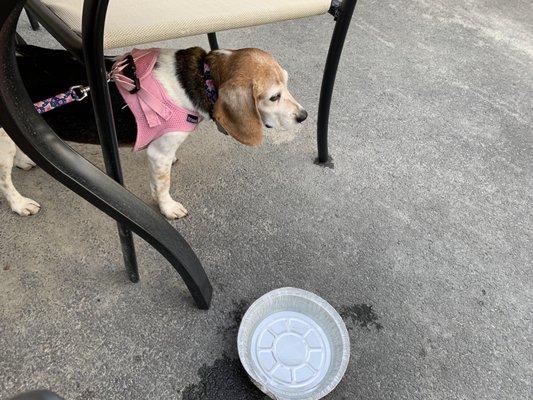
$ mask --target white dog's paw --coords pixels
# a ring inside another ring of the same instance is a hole
[[[21,196],[20,198],[12,203],[11,206],[12,211],[13,211],[21,216],[26,216],[33,215],[39,212],[41,206],[35,201],[31,199],[27,198]]]
[[[166,218],[171,219],[177,219],[182,218],[188,215],[188,212],[182,204],[175,201],[171,200],[160,204],[159,205],[161,212]]]
[[[21,169],[25,170],[29,170],[35,166],[37,165],[28,157],[23,153],[19,151],[18,150],[16,156],[15,154],[14,162],[15,166]]]

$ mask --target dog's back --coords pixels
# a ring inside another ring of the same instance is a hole
[[[21,76],[32,101],[36,102],[66,91],[72,86],[81,85],[87,85],[87,77],[83,65],[78,61],[67,51],[47,49],[29,45],[19,45],[17,49],[17,60]],[[87,143],[98,143],[98,136],[95,124],[91,98],[58,108],[43,115],[44,119],[61,138],[68,141]],[[132,144],[135,140],[136,130],[135,121],[129,109],[123,108],[125,104],[114,84],[110,84],[110,90],[118,136],[120,144]],[[106,59],[106,64],[108,71],[113,63],[111,59]]]

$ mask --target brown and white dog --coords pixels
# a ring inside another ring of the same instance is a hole
[[[156,78],[177,105],[207,118],[211,115],[223,131],[245,145],[258,146],[263,142],[263,127],[286,130],[305,120],[308,114],[288,91],[288,74],[270,54],[259,49],[221,50],[206,52],[198,47],[180,50],[161,49],[154,72]],[[18,49],[17,59],[21,75],[33,101],[41,100],[77,84],[86,84],[84,68],[65,51],[44,49],[31,46],[24,46]],[[149,160],[151,193],[162,214],[170,220],[187,216],[187,210],[170,196],[171,165],[176,161],[176,151],[190,133],[176,131],[167,133],[150,143],[146,152]],[[23,216],[35,214],[41,209],[38,203],[21,195],[14,186],[11,179],[12,165],[27,170],[36,165],[20,151],[0,127],[0,190],[4,195],[13,211]],[[98,143],[92,108],[89,100],[59,108],[43,115],[46,121],[62,139],[82,143]],[[134,118],[114,84],[110,86],[119,143],[123,145],[135,143],[136,126]],[[211,74],[218,91],[218,100],[212,105],[207,97],[202,67],[205,61],[211,67]],[[106,60],[110,69],[113,60]]]

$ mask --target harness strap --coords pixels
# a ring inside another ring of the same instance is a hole
[[[163,101],[154,94],[147,90],[144,86],[140,85],[140,80],[144,77],[137,77],[136,73],[135,62],[152,52],[146,51],[137,57],[133,57],[129,54],[121,60],[117,61],[113,67],[109,75],[110,79],[130,93],[134,93],[138,96],[140,105],[149,127],[152,128],[161,125],[161,118],[167,122],[172,116],[172,111],[165,105]],[[150,71],[157,60],[157,56],[153,56],[153,60],[150,61],[151,66],[147,69]],[[131,72],[133,76],[128,76]]]
[[[149,126],[151,127],[159,126],[161,123],[160,117],[167,121],[172,117],[172,112],[163,102],[158,99],[151,93],[141,88],[137,93],[141,107],[146,118]]]

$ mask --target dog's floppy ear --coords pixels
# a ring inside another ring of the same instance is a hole
[[[222,84],[219,89],[218,98],[214,106],[214,118],[230,135],[243,144],[250,146],[258,146],[262,143],[263,135],[261,118],[257,106],[257,91],[252,82],[245,82],[243,85],[242,81],[231,80]]]

